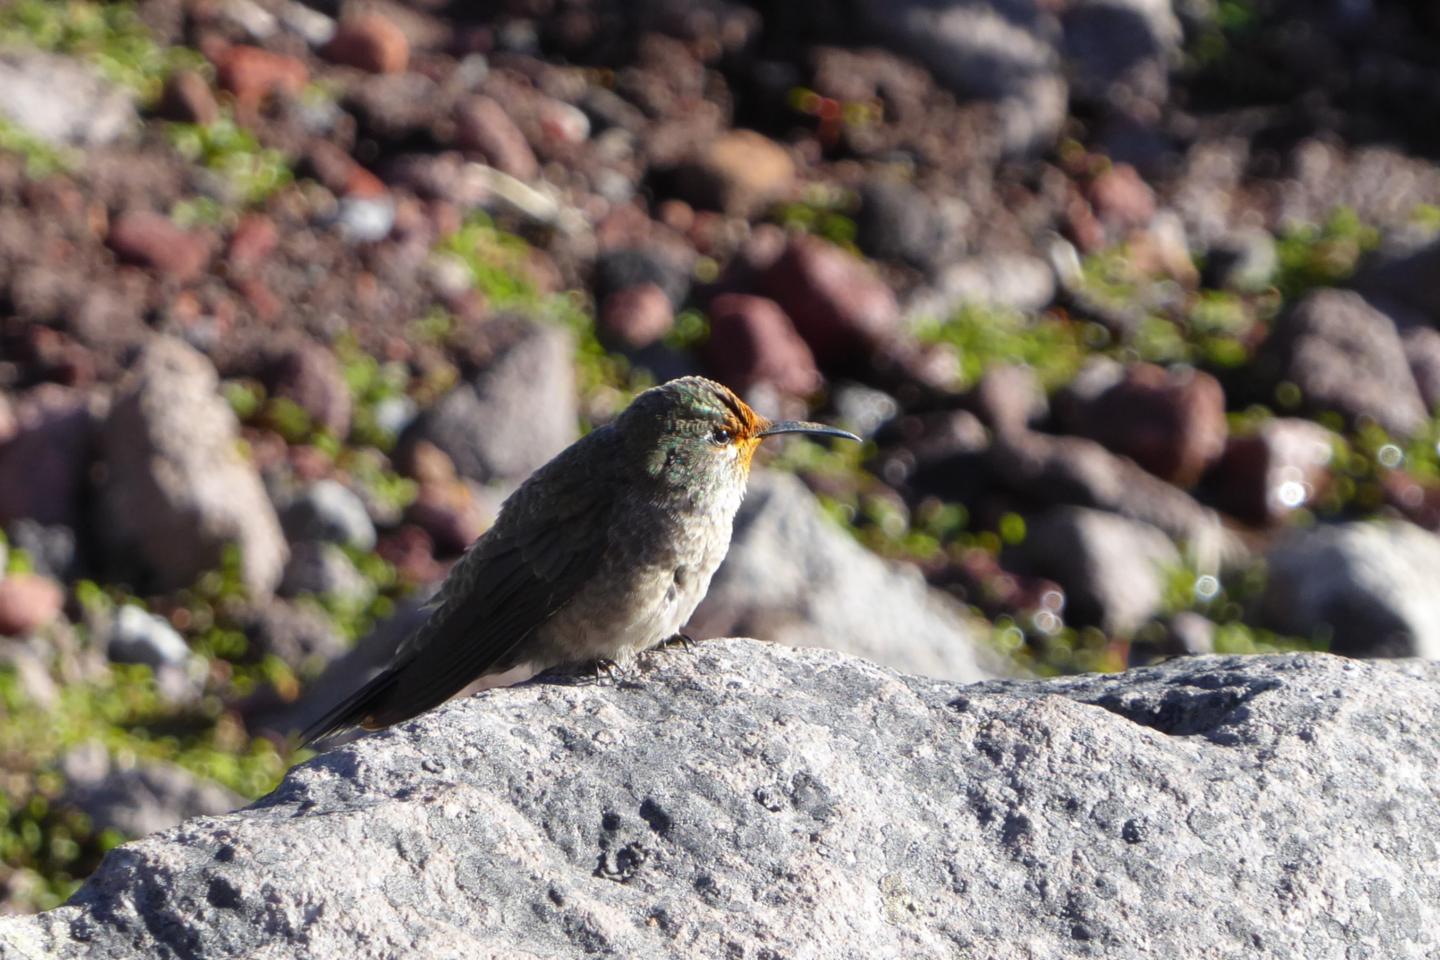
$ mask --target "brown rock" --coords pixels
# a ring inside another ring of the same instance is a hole
[[[219,117],[219,107],[207,81],[199,74],[190,70],[180,70],[171,75],[166,82],[156,112],[162,118],[180,122],[208,125]]]
[[[640,349],[655,343],[665,336],[673,328],[674,318],[670,300],[662,289],[654,283],[644,283],[617,291],[605,299],[599,318],[600,333],[608,341],[630,349]]]
[[[1096,440],[1108,448],[1129,457],[1154,474],[1180,486],[1189,487],[1224,453],[1227,431],[1223,391],[1218,381],[1209,374],[1191,369],[1166,369],[1150,364],[1138,364],[1127,368],[1122,379],[1072,412],[1071,431]]]
[[[123,260],[179,280],[189,280],[199,275],[208,265],[211,253],[208,238],[182,229],[162,214],[141,210],[124,213],[112,223],[108,238],[109,247]]]
[[[409,64],[409,43],[403,31],[389,19],[379,14],[369,13],[345,20],[340,23],[334,36],[321,52],[329,60],[374,73],[403,73]]]
[[[462,150],[475,155],[493,167],[522,180],[531,180],[538,174],[539,166],[533,151],[521,130],[498,102],[488,96],[478,95],[463,100],[456,108],[456,143]]]
[[[0,581],[0,635],[19,636],[31,633],[49,624],[59,615],[64,599],[64,592],[58,584],[46,577],[24,573],[12,575]]]
[[[308,71],[303,62],[291,57],[248,45],[232,45],[220,48],[212,59],[216,65],[218,87],[233,94],[240,112],[252,112],[263,104],[266,99],[277,94],[299,95],[309,80]]]
[[[760,288],[785,311],[824,369],[859,365],[867,354],[898,334],[901,313],[893,292],[865,263],[841,249],[820,239],[804,235],[791,238],[783,255],[762,275]]]
[[[695,206],[747,218],[762,212],[772,203],[786,195],[794,184],[796,176],[794,161],[782,146],[754,131],[739,129],[724,133],[699,150],[695,157],[677,170],[676,185],[681,196]]]
[[[759,383],[767,383],[788,394],[803,396],[816,392],[822,382],[812,352],[778,304],[765,298],[741,294],[725,294],[714,299],[710,305],[711,334],[703,349],[705,361],[716,377],[734,389],[744,392]]]

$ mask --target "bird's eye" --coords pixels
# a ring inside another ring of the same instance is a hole
[[[730,429],[723,427],[716,427],[712,432],[710,436],[711,441],[717,445],[725,446],[731,443],[734,435]]]

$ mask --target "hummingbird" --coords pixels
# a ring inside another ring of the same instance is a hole
[[[585,435],[536,471],[505,500],[493,526],[473,543],[453,567],[430,605],[427,620],[399,647],[388,667],[325,713],[301,735],[305,745],[354,728],[379,729],[413,717],[440,704],[479,678],[523,667],[535,673],[587,665],[613,670],[642,651],[669,641],[689,641],[680,631],[702,599],[730,544],[733,522],[745,492],[753,456],[765,437],[796,433],[860,440],[847,431],[817,423],[767,420],[721,383],[689,375],[643,391],[614,421]]]

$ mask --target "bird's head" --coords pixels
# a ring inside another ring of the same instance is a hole
[[[766,437],[789,433],[800,433],[860,440],[848,431],[816,423],[789,420],[774,422],[758,414],[728,388],[704,377],[690,376],[670,381],[641,393],[616,422],[631,451],[641,459],[648,474],[681,485],[690,485],[703,478],[746,478],[755,450]]]

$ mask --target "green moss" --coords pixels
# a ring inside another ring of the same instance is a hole
[[[115,664],[98,677],[61,686],[58,704],[49,710],[30,702],[12,668],[0,668],[0,772],[6,787],[0,791],[0,862],[29,878],[29,889],[15,907],[43,910],[61,903],[94,867],[102,854],[124,838],[112,831],[96,832],[83,814],[63,804],[64,781],[57,767],[65,751],[93,740],[113,754],[141,761],[168,761],[223,784],[251,799],[275,787],[291,759],[267,739],[250,740],[212,696],[195,706],[177,707],[165,702],[148,667]]]
[[[961,386],[972,386],[991,366],[999,364],[1024,364],[1030,366],[1046,389],[1057,388],[1072,379],[1084,361],[1086,353],[1085,330],[1079,325],[1051,314],[1030,317],[1013,310],[968,306],[943,321],[924,324],[917,332],[921,341],[948,344],[956,349],[961,369]]]
[[[1284,229],[1277,240],[1278,269],[1274,283],[1286,300],[1292,302],[1314,288],[1335,285],[1353,274],[1362,255],[1376,248],[1379,243],[1379,231],[1361,222],[1353,210],[1344,207],[1335,209],[1323,225],[1301,224]]]
[[[337,459],[337,467],[346,473],[354,484],[364,490],[379,503],[396,512],[402,511],[412,503],[418,494],[418,485],[415,481],[396,472],[387,460],[376,449],[348,448],[341,452]]]
[[[54,146],[8,120],[0,116],[0,150],[20,155],[24,159],[26,177],[39,179],[54,173],[68,171],[76,165],[78,155],[75,151]]]
[[[854,199],[845,194],[827,194],[812,197],[804,201],[781,204],[770,214],[773,221],[789,230],[817,235],[853,253],[858,254],[856,244],[857,226],[852,216],[855,205]]]
[[[133,3],[80,0],[16,0],[0,7],[0,45],[28,46],[81,59],[93,64],[112,81],[133,91],[144,104],[156,100],[167,76],[179,69],[209,70],[199,52],[179,47],[163,47],[157,44],[138,16]]]
[[[237,201],[245,205],[257,205],[293,181],[293,174],[283,153],[274,149],[262,147],[253,133],[226,116],[210,124],[167,123],[167,133],[176,150],[190,162],[195,163],[221,176]],[[196,209],[195,213],[211,213],[215,211]]]
[[[688,309],[680,312],[675,318],[674,326],[664,339],[665,346],[678,350],[694,350],[701,346],[710,338],[710,322],[703,312],[693,309]]]
[[[371,446],[388,452],[398,438],[382,426],[378,414],[379,407],[386,402],[405,397],[411,386],[410,372],[403,363],[382,363],[361,349],[348,335],[337,341],[334,346],[341,365],[342,374],[352,398],[352,421],[349,441],[356,445]]]
[[[474,213],[460,230],[442,242],[439,249],[458,258],[465,265],[474,284],[493,308],[519,312],[543,321],[556,323],[571,330],[576,340],[576,368],[579,388],[588,408],[603,407],[610,414],[624,407],[635,394],[654,383],[648,372],[633,366],[623,357],[609,352],[598,340],[592,316],[583,295],[571,290],[545,296],[537,290],[530,274],[531,249],[524,239],[500,229],[486,214]]]

